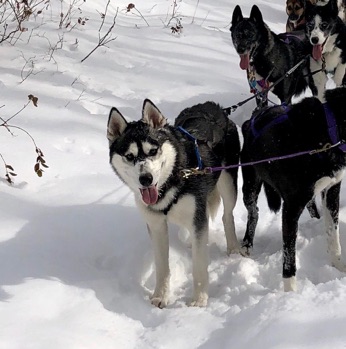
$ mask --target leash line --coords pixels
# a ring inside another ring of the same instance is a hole
[[[271,85],[270,86],[265,88],[261,91],[259,91],[252,96],[236,104],[231,106],[232,107],[223,108],[223,111],[229,115],[233,112],[239,107],[251,100],[259,96],[262,96],[266,94],[284,79],[288,77],[290,75],[302,64],[310,57],[310,53],[302,59],[294,66],[285,73],[282,77],[277,80]]]
[[[311,150],[303,151],[291,154],[272,157],[255,161],[248,162],[228,165],[227,166],[213,167],[206,167],[203,169],[200,168],[184,169],[181,172],[184,178],[187,178],[192,175],[197,175],[210,174],[224,170],[241,167],[252,166],[263,163],[269,163],[275,161],[287,159],[305,155],[314,155],[323,152],[325,152],[335,147],[342,146],[344,143],[340,141],[334,144],[326,143],[322,148]]]

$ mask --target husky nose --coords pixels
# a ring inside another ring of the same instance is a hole
[[[141,185],[145,187],[149,187],[152,183],[153,179],[153,177],[150,173],[146,173],[139,176],[139,181]]]
[[[314,45],[318,44],[319,39],[317,38],[319,37],[312,37],[311,39],[311,43]]]

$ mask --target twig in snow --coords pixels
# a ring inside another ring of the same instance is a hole
[[[80,61],[83,62],[94,52],[100,47],[102,46],[106,46],[109,42],[116,40],[117,37],[111,38],[113,37],[109,37],[112,33],[113,29],[114,29],[117,16],[118,12],[118,7],[115,15],[113,18],[113,22],[111,26],[103,37],[100,37],[100,33],[99,36],[99,41],[95,48],[87,55]]]

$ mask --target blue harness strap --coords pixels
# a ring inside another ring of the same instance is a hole
[[[199,150],[198,146],[197,139],[193,136],[186,130],[183,127],[179,126],[176,128],[188,137],[188,138],[194,142],[196,158],[197,158],[198,165],[198,169],[201,170],[203,167],[202,161]]]

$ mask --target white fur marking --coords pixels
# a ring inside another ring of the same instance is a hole
[[[293,276],[289,278],[283,278],[284,290],[285,292],[289,292],[291,291],[295,292],[297,289],[296,278],[297,277]]]
[[[314,189],[314,193],[315,195],[319,194],[322,190],[326,189],[338,183],[343,179],[345,172],[345,170],[343,169],[341,170],[340,170],[334,174],[334,177],[323,177],[317,181],[316,181]]]

